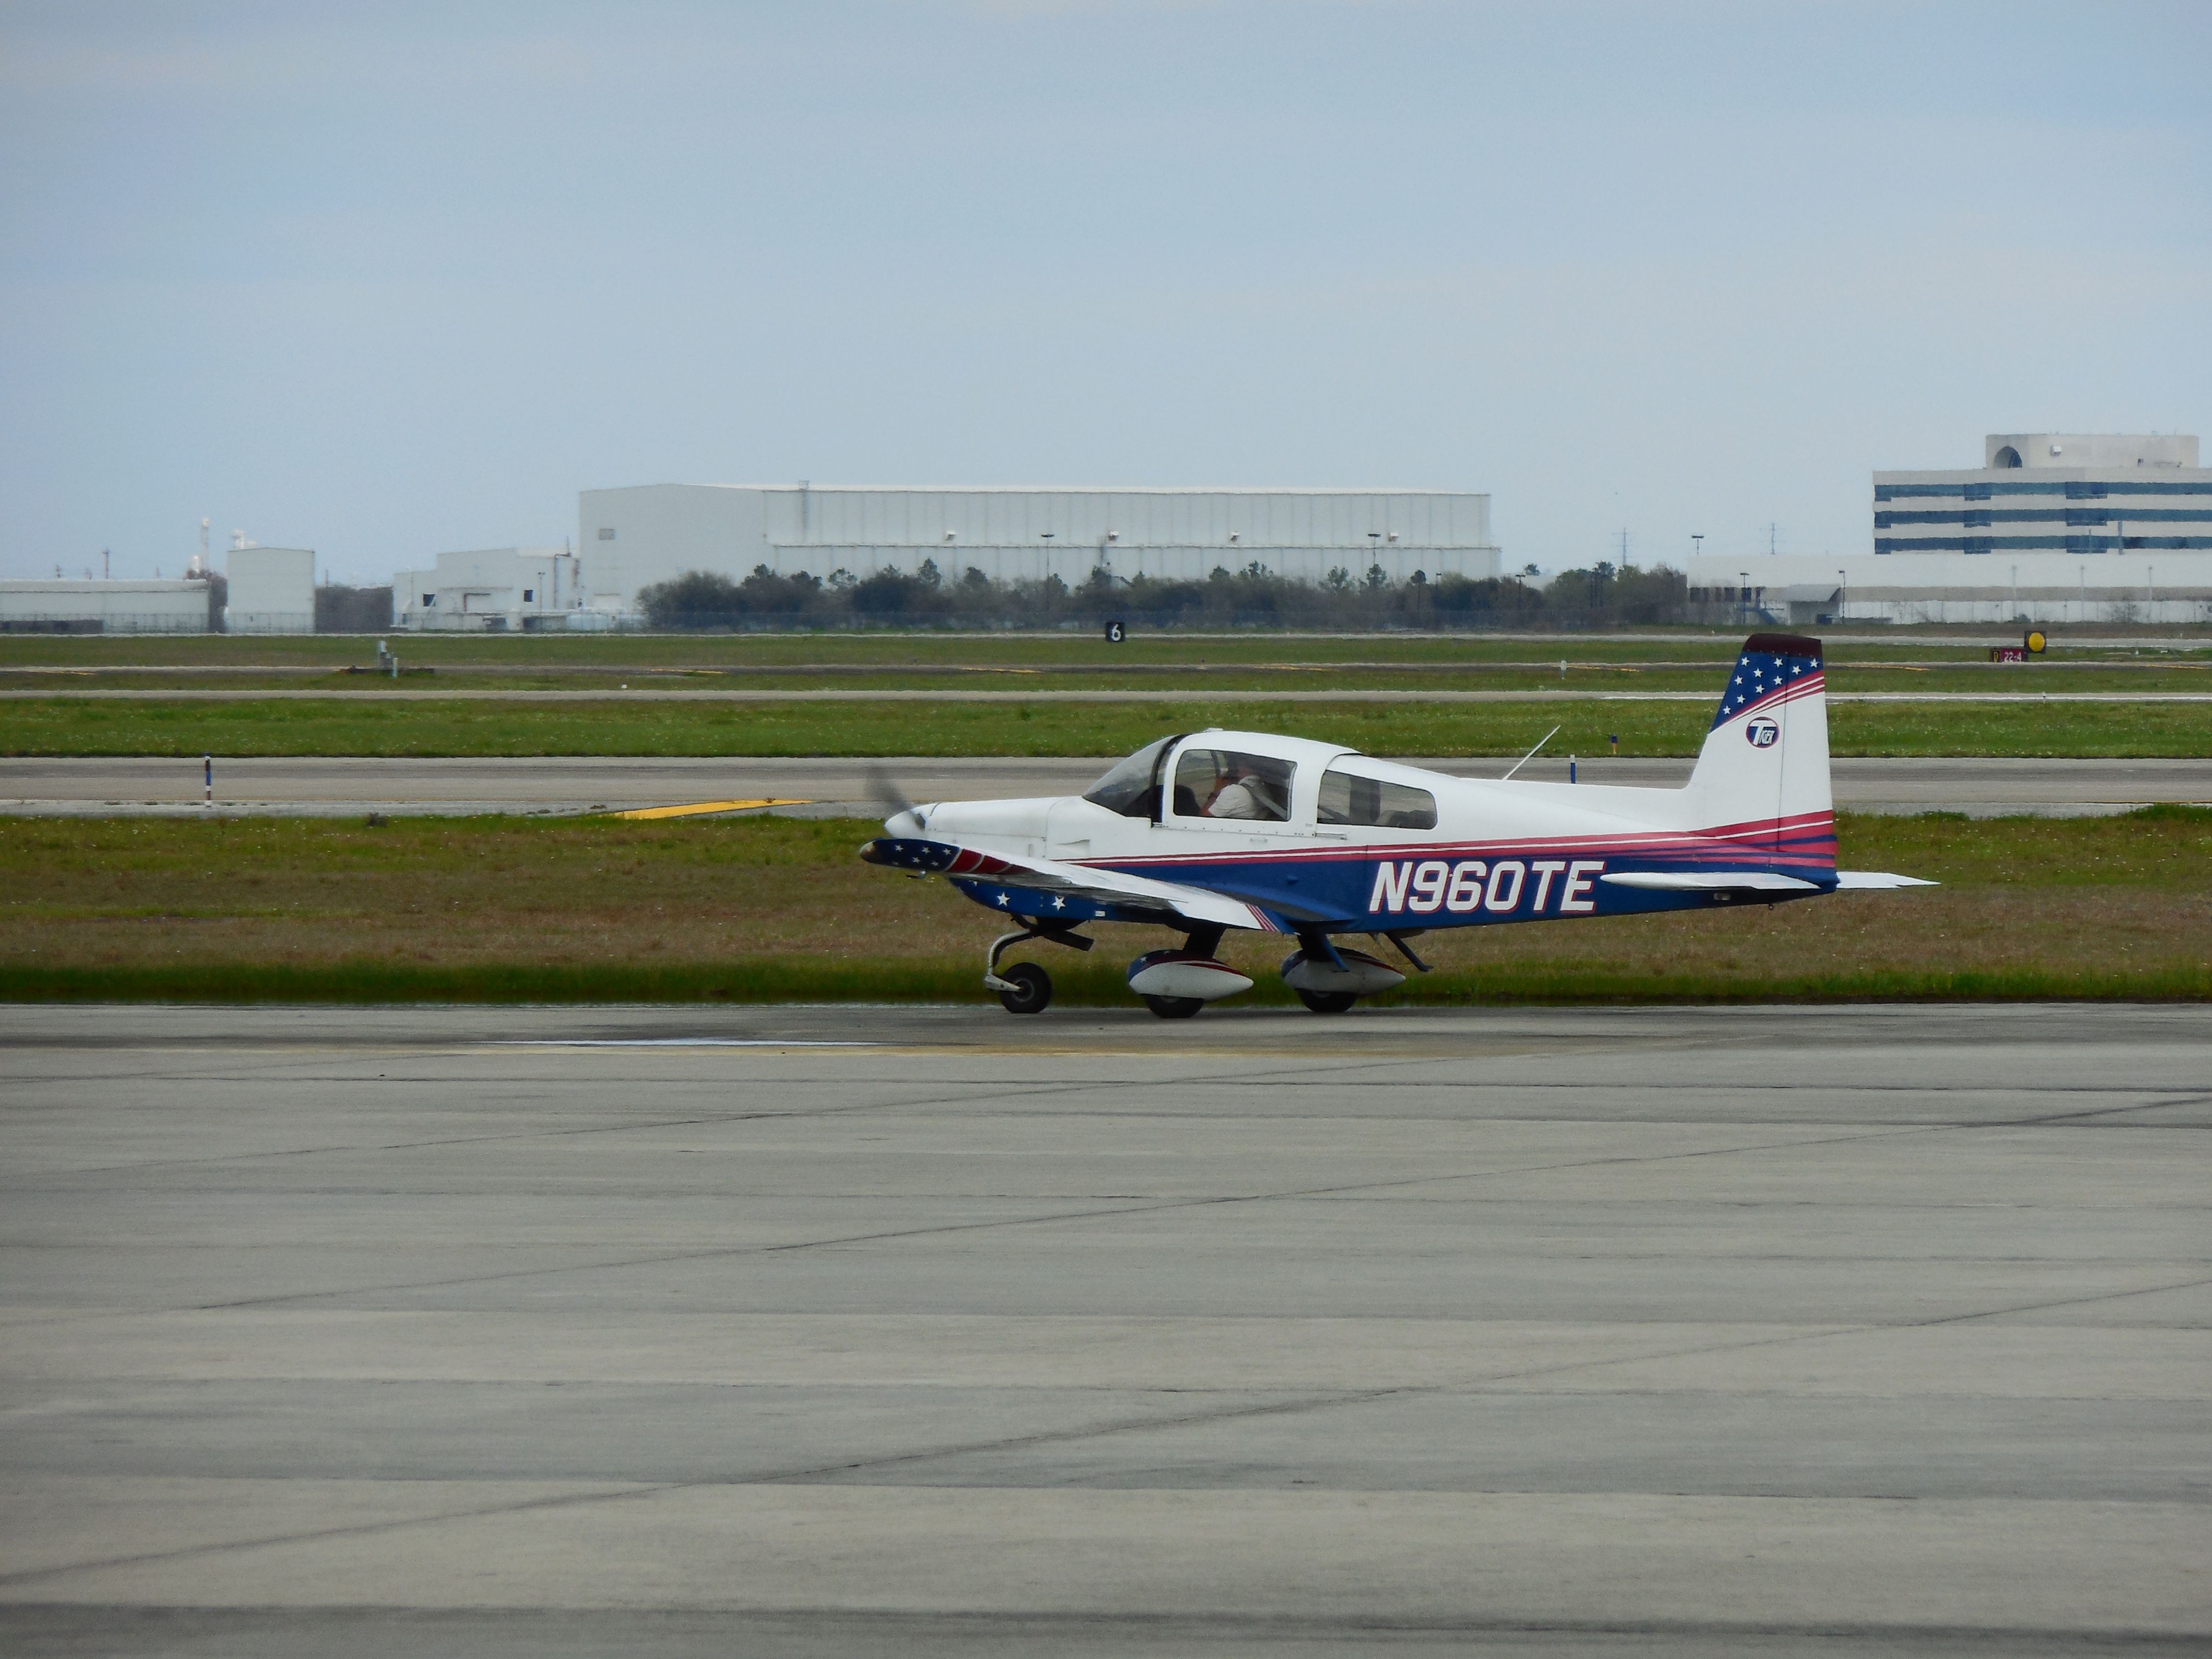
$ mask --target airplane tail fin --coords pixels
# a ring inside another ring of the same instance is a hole
[[[1715,836],[1737,842],[1748,852],[1788,873],[1832,877],[1836,854],[1821,641],[1806,636],[1759,633],[1746,640],[1687,786],[1699,826]]]

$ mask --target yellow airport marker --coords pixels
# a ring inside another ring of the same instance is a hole
[[[619,811],[609,815],[617,818],[631,820],[653,820],[765,808],[811,804],[807,799],[769,798],[702,802]]]

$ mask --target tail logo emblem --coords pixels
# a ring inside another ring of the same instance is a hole
[[[1752,721],[1746,726],[1746,738],[1753,748],[1765,748],[1773,746],[1778,740],[1780,734],[1779,724],[1771,719],[1760,718]]]

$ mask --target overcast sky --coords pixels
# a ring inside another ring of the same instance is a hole
[[[1616,556],[1624,528],[1634,561],[1745,553],[1869,551],[1871,469],[1978,465],[1984,431],[2212,429],[2212,4],[1463,4],[113,5],[0,3],[0,573],[179,570],[204,516],[264,543],[315,546],[336,578],[380,580],[443,549],[552,543],[574,535],[578,489],[662,481],[1405,487],[1486,490],[1509,560],[1553,568]]]

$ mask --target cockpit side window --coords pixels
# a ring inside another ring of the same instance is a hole
[[[1160,784],[1166,756],[1182,733],[1158,739],[1116,763],[1082,799],[1123,816],[1158,821]]]
[[[1430,792],[1405,784],[1365,777],[1334,765],[1325,772],[1321,781],[1316,818],[1320,824],[1419,830],[1432,830],[1437,822],[1435,799]]]
[[[1280,823],[1290,820],[1294,763],[1273,757],[1193,746],[1182,750],[1176,762],[1172,799],[1174,813],[1178,817]]]

